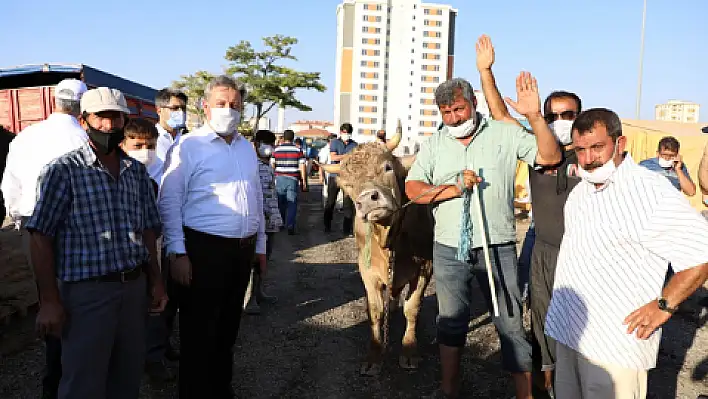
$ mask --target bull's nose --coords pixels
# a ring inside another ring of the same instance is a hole
[[[377,201],[379,198],[379,192],[377,191],[373,191],[370,195],[370,199],[373,201]]]

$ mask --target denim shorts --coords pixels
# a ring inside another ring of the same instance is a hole
[[[470,319],[470,305],[474,291],[473,278],[476,278],[481,294],[487,305],[500,338],[504,370],[514,373],[531,371],[532,365],[531,355],[532,351],[524,330],[520,290],[518,283],[518,269],[515,243],[493,245],[489,248],[499,310],[499,317],[494,317],[491,302],[491,298],[483,252],[481,248],[472,249],[469,264],[456,260],[457,249],[445,246],[436,242],[434,246],[434,255],[433,262],[438,304],[437,331],[438,344],[454,347],[464,347]]]

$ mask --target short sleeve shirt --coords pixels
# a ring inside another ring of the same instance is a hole
[[[445,125],[422,144],[408,175],[406,181],[420,181],[434,185],[456,184],[460,172],[466,169],[475,171],[484,181],[480,184],[482,207],[485,220],[485,230],[490,244],[501,244],[516,241],[514,210],[515,179],[518,159],[534,166],[537,153],[537,144],[534,136],[524,129],[516,125],[481,118],[480,124],[470,143],[466,146],[450,135]],[[435,241],[448,247],[458,247],[463,198],[454,199],[434,204],[435,228]],[[475,210],[471,209],[473,229],[472,235],[473,249],[483,245]]]

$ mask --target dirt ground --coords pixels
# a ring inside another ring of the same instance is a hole
[[[365,355],[369,334],[366,318],[363,286],[354,263],[355,249],[353,240],[338,233],[323,233],[318,187],[313,187],[313,191],[306,194],[300,210],[298,234],[292,237],[282,232],[276,236],[274,256],[269,268],[268,290],[280,298],[279,304],[264,309],[262,316],[244,316],[234,356],[234,384],[237,395],[242,398],[418,398],[436,389],[439,370],[436,346],[434,346],[436,305],[434,282],[427,292],[418,328],[423,361],[419,370],[407,373],[398,367],[397,361],[404,324],[400,308],[392,319],[392,350],[379,377],[363,377],[359,375],[360,362]],[[650,373],[649,398],[695,398],[700,394],[708,394],[708,330],[705,319],[692,314],[682,314],[673,318],[665,327],[658,368]],[[38,398],[43,359],[41,342],[34,337],[32,314],[0,329],[0,399]],[[480,296],[474,311],[464,359],[464,397],[485,398],[511,398],[514,390],[509,379],[500,369],[500,356],[498,340]],[[32,287],[27,270],[8,272],[23,266],[17,233],[3,230],[0,234],[0,296],[7,297],[20,296]],[[145,381],[140,398],[177,398],[174,384],[152,384]],[[528,225],[524,221],[517,227],[522,238]]]

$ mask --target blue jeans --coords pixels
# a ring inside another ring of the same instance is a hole
[[[471,249],[471,262],[465,263],[456,260],[457,249],[434,243],[433,263],[438,305],[437,331],[438,342],[443,345],[453,347],[464,347],[470,319],[470,307],[473,291],[473,277],[476,279],[489,310],[492,314],[491,297],[482,248]],[[517,278],[517,263],[515,243],[489,246],[500,317],[491,316],[501,341],[502,361],[505,370],[514,373],[532,371],[531,344],[526,340],[522,320],[521,296]]]
[[[286,228],[290,229],[294,229],[296,224],[298,188],[298,180],[295,178],[287,176],[276,176],[276,191],[278,199],[278,206],[282,219],[285,223]]]
[[[531,261],[532,253],[535,242],[535,227],[533,221],[532,221],[528,229],[523,242],[521,251],[518,262],[519,270],[519,284],[522,295],[522,301],[525,301],[528,295]]]

